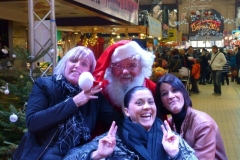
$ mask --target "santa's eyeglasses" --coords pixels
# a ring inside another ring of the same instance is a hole
[[[114,63],[112,63],[111,66],[112,67],[116,69],[118,71],[124,71],[122,70],[126,69],[130,71],[136,70],[134,69],[138,67],[138,64],[131,64],[126,66]]]

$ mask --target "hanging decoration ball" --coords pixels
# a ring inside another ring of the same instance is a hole
[[[199,15],[201,14],[200,11],[196,11],[196,15],[200,16]]]
[[[6,89],[5,91],[4,89],[4,94],[7,95],[10,93],[8,89]]]
[[[3,48],[2,51],[4,54],[8,54],[8,50]]]
[[[20,75],[21,80],[23,77],[24,79],[23,75]]]
[[[16,122],[18,120],[18,116],[17,115],[13,113],[9,118],[10,121],[12,122]]]
[[[50,52],[51,53],[53,54],[54,53],[54,49],[51,49]]]
[[[90,90],[93,85],[94,78],[93,77],[91,73],[89,72],[84,72],[79,76],[78,83],[79,87],[83,90],[86,91]]]
[[[16,58],[16,55],[14,54],[11,56],[14,58]]]

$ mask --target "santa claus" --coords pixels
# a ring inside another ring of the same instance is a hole
[[[118,109],[120,112],[123,105],[123,99],[126,92],[130,89],[135,86],[145,86],[151,90],[154,96],[155,90],[155,83],[148,79],[152,73],[152,67],[154,60],[155,56],[151,53],[141,48],[137,42],[128,40],[122,40],[108,47],[103,53],[97,61],[96,69],[93,73],[93,75],[97,81],[103,82],[103,93],[117,110]]]

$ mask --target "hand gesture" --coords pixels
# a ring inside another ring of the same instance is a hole
[[[91,158],[95,160],[95,159],[99,159],[108,157],[111,153],[112,154],[115,148],[116,144],[116,140],[115,136],[117,131],[117,127],[115,123],[115,122],[114,120],[107,135],[101,139],[99,141],[98,145],[98,149],[92,153],[92,157]]]
[[[171,158],[175,156],[179,151],[179,137],[173,133],[172,132],[172,131],[167,121],[165,119],[164,123],[166,127],[166,129],[162,124],[161,126],[163,133],[162,144],[165,150]]]
[[[102,89],[101,87],[102,83],[99,83],[99,84],[87,91],[81,91],[80,93],[73,97],[73,100],[77,106],[78,107],[79,107],[85,104],[91,99],[96,99],[99,97],[93,95],[101,91]]]

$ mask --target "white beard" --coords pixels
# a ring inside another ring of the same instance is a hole
[[[119,107],[123,108],[124,104],[124,97],[126,92],[130,89],[136,86],[142,86],[144,81],[144,76],[142,74],[136,77],[131,84],[123,85],[118,79],[118,78],[113,77],[112,74],[108,74],[108,78],[107,79],[111,80],[109,84],[107,85],[106,90],[110,99],[111,103],[116,106]]]

